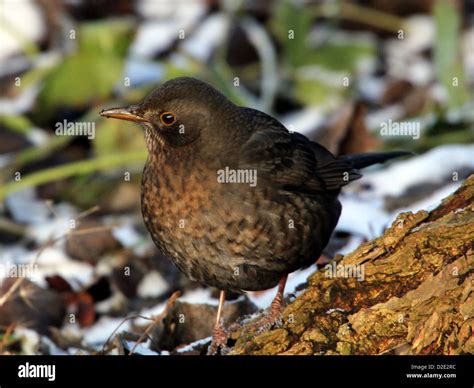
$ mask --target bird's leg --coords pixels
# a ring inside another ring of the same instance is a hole
[[[270,313],[269,315],[273,317],[275,321],[281,320],[282,308],[282,301],[286,284],[288,276],[289,275],[286,275],[279,281],[277,293],[273,301],[272,302],[270,309]]]
[[[277,292],[272,302],[270,307],[269,312],[263,319],[261,323],[264,324],[260,327],[260,331],[266,331],[270,330],[273,326],[277,325],[277,326],[281,324],[282,318],[282,301],[287,280],[288,275],[284,275],[279,282]]]
[[[277,293],[274,298],[268,311],[263,318],[259,319],[255,322],[250,325],[251,329],[256,329],[260,333],[262,333],[271,330],[275,326],[280,326],[282,323],[282,301],[287,280],[288,275],[286,275],[279,281]]]
[[[228,335],[223,325],[223,312],[225,300],[225,291],[221,291],[220,293],[218,309],[216,319],[215,325],[213,331],[212,341],[208,349],[207,354],[210,355],[216,355],[220,347],[222,354],[227,348],[227,341]]]

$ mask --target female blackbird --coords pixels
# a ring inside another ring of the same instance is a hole
[[[291,133],[276,119],[260,111],[235,105],[222,94],[207,83],[191,78],[183,77],[171,80],[158,87],[139,104],[125,108],[115,108],[102,111],[101,116],[137,122],[143,125],[149,155],[143,172],[141,197],[143,218],[154,242],[161,252],[167,256],[190,278],[221,290],[219,307],[210,352],[214,353],[227,342],[221,319],[226,291],[260,290],[270,288],[279,283],[278,292],[272,304],[266,326],[270,327],[281,316],[281,301],[288,273],[311,265],[320,255],[336,225],[341,211],[341,205],[337,198],[341,187],[362,176],[354,170],[406,154],[402,152],[364,154],[336,157],[322,146],[297,133]]]

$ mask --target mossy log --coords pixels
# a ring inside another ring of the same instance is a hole
[[[474,353],[474,175],[471,175],[455,193],[445,199],[440,206],[430,212],[402,213],[381,237],[361,245],[357,250],[343,257],[338,255],[331,267],[321,269],[309,277],[305,291],[284,309],[282,326],[261,334],[250,322],[232,334],[235,344],[229,354],[308,355],[313,354],[459,354]],[[364,275],[362,280],[352,276],[329,276],[329,268],[356,269]]]

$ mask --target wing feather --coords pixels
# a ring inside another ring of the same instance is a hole
[[[249,138],[240,149],[239,162],[239,168],[255,168],[260,179],[264,179],[276,186],[289,191],[299,191],[310,194],[326,191],[338,191],[343,186],[351,181],[360,177],[343,159],[338,159],[322,146],[311,141],[301,134],[291,133],[280,123],[275,119],[261,112],[253,111],[252,115],[254,130]]]

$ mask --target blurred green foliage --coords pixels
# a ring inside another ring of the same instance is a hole
[[[335,39],[332,35],[328,35],[320,44],[316,45],[310,41],[311,29],[314,18],[311,8],[306,9],[291,1],[280,1],[276,7],[274,16],[271,21],[270,26],[282,48],[281,59],[282,64],[286,66],[286,72],[294,86],[294,96],[301,104],[323,106],[344,94],[348,92],[348,88],[342,88],[343,75],[349,77],[357,72],[357,67],[361,60],[375,57],[376,51],[375,45],[370,41],[363,41],[345,36],[342,41],[341,38]],[[342,73],[339,84],[331,83],[324,75],[325,71],[328,74]],[[305,69],[305,75],[301,74],[301,69]],[[314,76],[310,76],[312,66]]]
[[[307,52],[307,41],[310,30],[312,18],[311,14],[304,10],[302,6],[298,6],[297,3],[285,0],[278,3],[275,10],[274,16],[271,21],[271,27],[283,49],[283,57],[289,66],[294,68],[307,62],[306,58]]]
[[[310,63],[324,67],[333,71],[347,72],[352,74],[356,71],[358,63],[365,58],[372,58],[376,55],[374,46],[370,41],[362,42],[359,40],[347,41],[349,42],[331,42],[330,40],[313,52],[309,53],[307,57],[307,63]]]
[[[12,114],[8,115],[0,115],[0,126],[7,128],[12,131],[21,134],[28,134],[33,126],[33,123],[29,119],[22,115],[15,115]]]
[[[434,51],[434,62],[436,74],[439,81],[445,89],[448,95],[449,108],[460,108],[467,99],[467,92],[466,83],[461,58],[459,42],[460,42],[460,20],[459,13],[449,1],[443,0],[438,0],[434,7],[434,17],[436,32]]]
[[[59,107],[85,108],[91,104],[104,100],[110,96],[114,87],[122,78],[125,57],[129,45],[133,39],[135,27],[132,21],[127,19],[122,19],[82,23],[78,30],[78,46],[76,52],[66,58],[47,74],[44,80],[44,85],[38,97],[36,115],[41,123],[52,118]]]
[[[145,143],[142,128],[134,123],[127,122],[123,122],[116,120],[100,119],[97,127],[95,139],[93,141],[93,148],[96,155],[103,156],[120,152],[137,151],[141,150],[145,151]]]
[[[70,197],[78,186],[88,184],[91,193],[103,192],[117,174],[108,174],[106,178],[96,179],[97,171],[110,172],[129,164],[139,165],[147,157],[142,128],[131,123],[103,119],[97,115],[101,108],[136,103],[154,87],[153,83],[130,87],[124,87],[123,71],[129,47],[135,36],[138,20],[126,18],[112,19],[77,22],[76,45],[71,52],[65,53],[61,61],[52,66],[34,67],[22,76],[21,88],[14,88],[13,94],[33,84],[42,85],[33,111],[18,116],[8,115],[0,117],[0,126],[25,135],[33,127],[50,125],[72,111],[73,121],[95,122],[96,132],[92,144],[90,159],[37,171],[23,178],[21,184],[9,182],[0,188],[0,197],[26,186],[44,183],[55,179],[76,178],[70,181]],[[316,106],[323,111],[331,111],[350,98],[362,61],[377,61],[377,39],[360,38],[340,28],[338,24],[344,18],[378,28],[389,26],[385,29],[395,35],[405,20],[401,17],[346,1],[327,3],[302,4],[291,0],[272,2],[270,17],[262,27],[277,54],[274,63],[278,86],[278,97],[284,97],[302,106]],[[469,96],[461,60],[460,43],[461,14],[449,1],[438,0],[433,10],[436,33],[434,48],[434,62],[436,77],[446,90],[449,104],[445,107],[432,103],[419,115],[435,114],[437,120],[424,131],[420,141],[408,143],[406,139],[387,140],[387,147],[398,147],[423,151],[437,145],[455,142],[473,142],[469,120],[463,118],[452,126],[445,118],[447,113],[464,106]],[[258,107],[259,99],[244,87],[233,87],[236,77],[253,92],[262,94],[263,83],[261,59],[233,67],[227,62],[225,52],[230,39],[227,35],[208,61],[203,61],[192,56],[178,44],[172,48],[172,52],[151,60],[163,66],[164,74],[163,81],[180,76],[191,75],[210,82],[237,104]],[[67,147],[75,138],[71,136],[58,137],[45,130],[49,138],[43,145],[22,150],[13,156],[9,168],[18,168],[46,157]],[[92,194],[79,201],[81,205],[92,204],[96,196]],[[241,18],[249,18],[245,12],[234,14],[233,23],[238,24]],[[349,80],[349,85],[343,85],[344,76]],[[271,111],[274,95],[267,107]],[[320,18],[325,18],[318,29]],[[458,78],[455,86],[453,76]],[[116,103],[112,98],[121,98]]]

